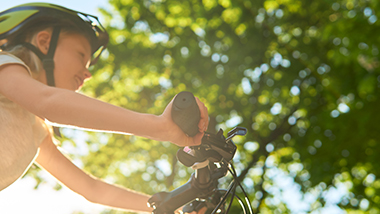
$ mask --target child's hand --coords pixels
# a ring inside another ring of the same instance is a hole
[[[192,146],[201,144],[201,140],[204,134],[204,133],[207,129],[209,121],[208,120],[208,111],[206,106],[196,97],[195,98],[200,111],[200,120],[198,124],[199,133],[192,137],[187,136],[173,121],[171,117],[171,113],[174,97],[172,100],[167,106],[162,115],[160,115],[160,116],[166,124],[167,129],[166,136],[162,136],[168,139],[167,140],[177,145],[182,147],[187,146]]]
[[[204,207],[202,208],[198,211],[194,211],[190,213],[184,213],[182,210],[183,207],[182,207],[175,211],[175,214],[203,214],[207,211],[207,207]]]
[[[202,207],[204,208],[201,208],[198,212],[194,211],[189,214],[203,214],[207,211],[207,207]]]

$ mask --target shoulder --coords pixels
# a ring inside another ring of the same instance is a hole
[[[12,54],[7,52],[1,51],[0,54],[0,69],[1,71],[1,67],[5,65],[16,64],[23,66],[28,72],[30,76],[31,74],[31,72],[28,66],[19,58]]]

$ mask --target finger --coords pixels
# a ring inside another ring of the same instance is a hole
[[[184,134],[182,138],[181,136],[179,143],[177,145],[181,147],[192,146],[193,146],[194,142],[193,143],[193,138],[183,133]]]
[[[198,214],[205,214],[206,210],[207,212],[207,207],[205,207],[201,208],[198,212]]]
[[[201,208],[198,212],[194,211],[193,211],[190,213],[184,213],[187,214],[205,214],[206,210],[207,212],[207,207],[205,207]]]
[[[201,141],[204,135],[204,132],[200,132],[191,139],[193,139],[192,144],[192,145],[189,146],[194,146],[202,144],[201,143]]]
[[[205,113],[203,114],[205,114],[204,118],[205,126],[205,132],[207,130],[209,122],[208,110],[206,106],[204,111]]]
[[[176,214],[183,214],[182,210],[177,210],[173,213]]]
[[[200,111],[200,120],[198,126],[199,130],[202,132],[206,131],[208,126],[208,110],[204,103],[199,100],[199,98],[195,97],[196,101]]]

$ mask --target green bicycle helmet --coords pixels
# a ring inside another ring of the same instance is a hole
[[[40,59],[46,72],[47,81],[49,86],[55,86],[54,75],[54,63],[53,59],[59,35],[61,29],[69,25],[74,28],[80,30],[83,34],[87,36],[91,46],[93,58],[91,62],[91,66],[96,63],[100,55],[106,47],[109,40],[109,36],[105,29],[101,24],[96,16],[87,14],[49,3],[27,3],[11,8],[0,13],[0,41],[5,39],[7,41],[0,49],[6,50],[9,47],[21,44],[35,53]],[[36,26],[42,26],[53,27],[53,31],[48,53],[44,54],[36,47],[29,43],[25,42],[25,34]]]

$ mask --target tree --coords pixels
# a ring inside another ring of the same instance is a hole
[[[167,0],[109,0],[112,10],[103,9],[104,17],[111,39],[107,54],[95,68],[93,78],[84,89],[83,93],[123,107],[138,111],[160,114],[173,96],[183,90],[191,91],[208,105],[210,116],[209,132],[214,132],[220,128],[228,130],[237,125],[249,128],[249,135],[237,138],[238,154],[234,159],[241,180],[248,189],[254,210],[261,213],[318,212],[334,209],[360,213],[369,212],[378,214],[380,201],[379,159],[375,152],[379,150],[378,100],[380,83],[378,56],[378,2],[369,0],[313,1],[299,0],[263,0],[259,1],[241,0],[191,0],[187,1]],[[81,157],[86,169],[94,175],[134,189],[152,194],[164,190],[170,190],[184,183],[191,171],[178,164],[174,154],[178,147],[166,142],[156,142],[141,138],[108,134],[88,133],[89,154]],[[235,203],[230,213],[240,213],[239,205]]]

